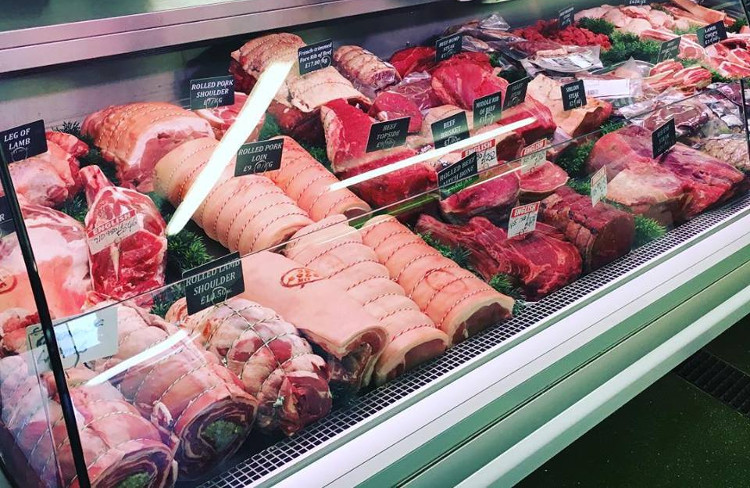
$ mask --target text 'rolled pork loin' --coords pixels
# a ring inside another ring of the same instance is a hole
[[[144,192],[153,191],[153,170],[156,163],[165,155],[184,141],[205,137],[214,137],[211,124],[194,113],[172,104],[159,102],[147,102],[112,106],[89,115],[82,124],[82,133],[93,138],[94,142],[100,149],[103,158],[115,164],[118,178],[123,186]]]
[[[635,233],[634,220],[632,214],[625,212],[605,203],[600,202],[594,207],[590,197],[581,195],[564,185],[540,203],[539,217],[541,221],[557,228],[571,242],[575,245],[581,254],[584,272],[593,271],[627,254],[632,246]]]
[[[290,436],[306,425],[328,414],[331,408],[332,400],[328,385],[329,372],[325,360],[312,352],[312,348],[292,324],[288,323],[272,310],[243,298],[233,297],[218,305],[188,316],[185,298],[176,301],[165,316],[167,320],[181,325],[195,334],[196,342],[214,354],[233,372],[239,377],[248,393],[258,400],[256,426],[267,433],[278,429]]]
[[[383,215],[369,220],[360,231],[365,244],[374,249],[380,262],[388,268],[391,277],[399,283],[406,293],[420,308],[451,340],[454,345],[470,336],[511,316],[514,300],[499,293],[474,275],[443,256],[393,217]]]
[[[376,385],[382,384],[418,364],[442,353],[450,342],[447,336],[437,328],[432,320],[420,311],[419,306],[407,297],[402,287],[390,277],[388,269],[379,262],[374,250],[364,244],[358,231],[347,224],[343,216],[334,216],[300,230],[285,249],[285,254],[290,258],[341,285],[350,297],[361,303],[365,310],[379,321],[388,333],[388,342],[375,367],[373,378]]]
[[[212,238],[231,250],[245,254],[273,247],[284,242],[299,229],[312,222],[306,213],[267,177],[257,174],[234,177],[234,158],[232,160],[193,216],[193,220]],[[176,206],[180,204],[218,144],[215,139],[205,138],[186,142],[162,158],[156,166],[155,190]]]
[[[302,266],[292,260],[280,255],[264,251],[243,258],[242,264],[246,290],[241,296],[274,310],[300,330],[308,340],[322,349],[326,353],[331,372],[330,387],[334,395],[353,393],[369,382],[368,373],[372,371],[386,345],[388,334],[375,317],[367,313],[359,302],[347,296],[345,289],[311,269]]]
[[[281,136],[284,142],[280,169],[264,173],[279,187],[301,208],[308,213],[312,220],[318,221],[332,215],[342,214],[349,218],[366,213],[371,210],[370,206],[346,188],[331,190],[331,185],[338,183],[338,179],[292,138],[285,136]]]
[[[176,457],[181,475],[190,478],[197,477],[235,452],[250,433],[257,409],[257,400],[246,392],[237,376],[221,365],[215,356],[199,348],[187,333],[180,339],[177,327],[136,307],[122,305],[117,308],[118,349],[114,356],[92,362],[93,371],[103,374],[142,353],[147,354],[160,345],[164,350],[149,356],[118,373],[109,380],[140,413],[163,431],[173,433],[179,440]]]
[[[98,488],[125,486],[164,488],[173,487],[177,474],[177,463],[173,461],[176,439],[161,431],[126,401],[118,390],[108,383],[89,383],[96,375],[86,368],[73,368],[66,371],[71,399],[75,409],[77,425],[91,486]],[[76,471],[55,383],[50,372],[37,379],[26,367],[31,358],[23,356],[14,356],[0,360],[0,398],[2,402],[2,424],[0,438],[4,453],[10,453],[9,468],[30,487],[58,486],[58,465],[63,487],[80,487]]]
[[[34,253],[38,270],[52,318],[62,318],[79,313],[92,287],[89,268],[88,249],[84,228],[79,222],[67,215],[51,208],[22,202],[22,212]],[[0,310],[16,307],[32,311],[36,311],[36,304],[32,293],[20,247],[16,234],[9,234],[0,239]]]
[[[91,165],[81,169],[81,176],[85,189],[89,209],[85,219],[86,231],[93,236],[105,234],[113,221],[119,218],[135,219],[136,230],[120,240],[112,243],[101,249],[89,247],[89,258],[94,291],[103,298],[111,298],[119,301],[164,286],[165,276],[167,241],[165,232],[166,224],[151,198],[134,190],[114,186],[107,179],[99,167]],[[88,300],[93,303],[99,300]]]

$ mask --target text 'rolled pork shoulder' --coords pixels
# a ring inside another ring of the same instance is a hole
[[[308,340],[322,349],[327,355],[331,376],[329,385],[334,395],[354,393],[369,382],[368,374],[372,371],[387,343],[387,331],[379,324],[377,319],[365,311],[361,304],[348,296],[344,288],[313,270],[302,266],[292,260],[280,255],[264,251],[245,257],[242,263],[245,282],[245,291],[241,296],[274,310],[300,330]]]
[[[134,190],[117,187],[109,182],[98,166],[89,166],[81,169],[81,177],[84,184],[89,209],[85,221],[89,242],[89,258],[94,291],[103,298],[111,298],[119,301],[164,286],[165,276],[167,241],[165,232],[166,224],[151,198]],[[124,231],[123,238],[111,239],[112,234]]]
[[[118,321],[117,325],[118,347],[116,355],[93,362],[92,367],[98,374],[108,374],[112,368],[123,369],[108,379],[139,412],[163,431],[173,433],[179,440],[176,457],[181,475],[190,478],[199,476],[235,452],[247,437],[253,424],[257,408],[257,399],[246,393],[238,377],[221,365],[215,356],[199,348],[188,335],[160,318],[135,307],[123,305],[117,308]],[[129,366],[127,360],[140,355],[144,358]]]
[[[89,115],[82,124],[82,133],[91,137],[99,148],[104,159],[114,163],[117,170],[117,176],[123,186],[144,192],[153,191],[153,172],[155,164],[165,155],[183,142],[201,137],[213,137],[213,131],[209,123],[192,112],[172,104],[159,102],[149,102],[112,106]]]
[[[173,487],[177,474],[177,464],[174,460],[175,439],[141,416],[137,409],[126,401],[118,390],[108,383],[96,383],[93,372],[84,368],[71,368],[66,373],[84,457],[91,486],[98,488],[125,486],[164,488]],[[28,370],[29,357],[15,356],[0,360],[0,397],[2,401],[2,424],[0,438],[4,453],[9,453],[9,468],[24,480],[26,486],[45,487],[58,485],[58,465],[63,486],[75,488],[80,486],[76,471],[54,378],[48,372],[39,379]]]
[[[360,232],[349,226],[342,216],[335,216],[321,221],[298,232],[285,249],[285,254],[290,258],[341,285],[350,297],[361,303],[365,310],[379,321],[388,333],[388,342],[375,367],[373,378],[376,385],[380,385],[422,362],[442,354],[450,342],[446,334],[437,328],[432,320],[420,311],[419,306],[407,297],[402,287],[390,277],[388,269],[379,262],[374,250],[364,244]]]
[[[278,429],[290,436],[303,427],[328,414],[331,408],[332,400],[328,385],[329,372],[325,360],[313,352],[311,347],[292,324],[288,323],[272,310],[243,298],[233,297],[218,305],[188,316],[185,298],[178,300],[167,313],[166,319],[179,324],[195,334],[196,342],[217,356],[227,368],[238,376],[244,385],[245,391],[258,400],[256,426],[263,431],[272,432]]]
[[[234,177],[235,162],[233,158],[193,216],[193,220],[212,238],[233,251],[238,251],[243,255],[263,249],[271,248],[284,242],[299,229],[312,222],[305,211],[300,208],[279,188],[268,178],[259,174],[254,174]],[[216,148],[218,142],[210,138],[190,141],[180,146],[161,159],[156,166],[156,191],[167,198],[175,206],[179,205]]]
[[[80,313],[89,293],[92,289],[89,266],[88,249],[84,228],[78,221],[63,213],[48,207],[22,203],[22,211],[50,312],[53,318],[62,318]],[[0,309],[21,308],[32,311],[36,311],[36,303],[33,296],[17,236],[13,233],[0,238]]]
[[[406,293],[437,326],[448,335],[453,345],[484,329],[510,317],[514,303],[513,299],[499,293],[474,275],[443,256],[392,216],[379,216],[368,221],[360,231],[365,244],[374,249],[380,262],[389,270],[390,276],[398,282]]]
[[[342,214],[349,218],[366,213],[371,210],[370,206],[346,188],[332,190],[330,186],[339,182],[337,178],[292,138],[285,136],[281,136],[284,142],[280,169],[263,174],[268,177],[305,211],[307,212],[312,220],[318,221],[332,215]]]

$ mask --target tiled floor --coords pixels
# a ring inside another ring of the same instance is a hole
[[[750,487],[750,419],[703,392],[674,373],[670,373],[533,473],[517,486],[522,488],[551,487],[646,487]],[[708,351],[750,374],[750,321],[746,318],[708,346]]]

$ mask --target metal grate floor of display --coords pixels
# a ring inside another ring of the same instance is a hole
[[[248,455],[232,467],[200,486],[204,488],[233,488],[253,483],[291,463],[314,448],[333,439],[372,417],[396,402],[425,388],[438,379],[455,371],[467,362],[496,347],[522,331],[548,318],[553,314],[622,277],[633,269],[649,262],[750,207],[750,195],[746,195],[717,209],[708,212],[670,231],[662,237],[634,250],[626,256],[582,278],[537,302],[528,305],[523,312],[510,320],[487,330],[453,347],[443,355],[422,365],[375,390],[351,400],[345,405],[335,410],[327,417],[305,429],[293,437],[284,439],[258,452]],[[241,458],[243,454],[241,449],[236,458]]]

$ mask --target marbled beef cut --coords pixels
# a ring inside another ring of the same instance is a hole
[[[484,216],[497,225],[501,225],[508,217],[512,208],[518,204],[520,191],[519,180],[513,172],[506,175],[495,177],[468,187],[440,201],[440,210],[445,219],[454,223],[466,223],[474,216]]]
[[[391,91],[382,91],[374,100],[369,112],[369,115],[381,121],[391,120],[409,117],[408,133],[419,132],[422,122],[422,115],[419,108],[412,100],[401,94]]]
[[[577,247],[583,259],[583,268],[585,272],[593,271],[627,254],[632,246],[635,232],[633,216],[629,213],[617,209],[600,201],[596,206],[592,206],[591,198],[577,193],[569,187],[565,186],[558,189],[550,196],[542,200],[538,216],[542,222],[554,226],[571,242]]]
[[[436,52],[434,47],[426,47],[419,46],[415,47],[411,47],[398,51],[391,56],[390,62],[398,71],[401,77],[405,77],[412,72],[427,71],[431,69],[435,64],[435,56]]]
[[[439,63],[432,73],[432,85],[435,92],[444,104],[455,105],[466,110],[472,110],[475,99],[500,92],[503,99],[509,83],[504,79],[496,76],[486,54],[482,53],[462,53]]]

